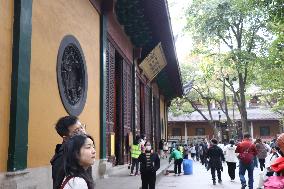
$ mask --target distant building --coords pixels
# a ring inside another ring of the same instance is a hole
[[[174,116],[171,114],[169,115],[168,124],[168,141],[179,141],[186,142],[184,141],[192,142],[200,140],[204,138],[211,139],[213,136],[213,129],[205,119],[197,112],[193,112],[192,114],[186,115]],[[253,138],[261,138],[264,140],[270,140],[274,138],[279,134],[283,132],[282,127],[280,123],[281,116],[267,108],[248,108],[247,110],[249,129],[250,127],[250,132]],[[234,128],[229,128],[226,123],[226,118],[222,111],[217,109],[212,110],[212,114],[214,122],[214,126],[218,129],[220,137],[223,141],[227,141],[231,138],[242,138],[241,125],[241,118],[239,112],[230,110],[228,115],[234,120],[235,124]],[[208,111],[203,111],[204,115],[210,120]]]

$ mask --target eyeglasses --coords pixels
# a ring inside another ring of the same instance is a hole
[[[83,124],[79,122],[77,122],[77,123],[79,127],[74,130],[72,135],[81,134],[82,132],[85,133],[86,128],[86,124]]]
[[[82,129],[86,130],[86,126],[87,128],[86,124],[82,124],[80,125],[81,129]]]

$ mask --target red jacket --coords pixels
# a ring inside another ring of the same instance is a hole
[[[242,153],[247,150],[248,150],[248,152],[253,154],[255,157],[257,154],[257,150],[255,144],[254,144],[249,140],[245,139],[240,143],[238,144],[236,149],[235,152],[238,153]]]
[[[272,165],[271,163],[271,169],[275,172],[282,172],[284,169],[284,157],[279,157],[279,159],[278,157]]]

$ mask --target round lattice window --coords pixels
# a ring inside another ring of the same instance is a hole
[[[60,45],[57,58],[57,80],[61,99],[64,106],[67,112],[72,115],[77,116],[81,113],[84,107],[86,101],[87,93],[87,74],[85,58],[80,45],[78,41],[74,36],[68,35],[63,38]]]

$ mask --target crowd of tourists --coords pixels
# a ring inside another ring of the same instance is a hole
[[[130,148],[131,156],[131,163],[130,176],[136,176],[141,175],[142,185],[142,189],[155,189],[156,177],[156,172],[160,167],[160,158],[169,158],[169,163],[174,158],[174,170],[175,176],[180,176],[182,173],[181,167],[184,159],[190,158],[194,161],[199,161],[211,173],[213,184],[222,183],[223,164],[227,164],[228,174],[232,182],[236,179],[236,168],[239,167],[238,173],[241,183],[241,188],[244,189],[248,186],[249,189],[253,189],[254,181],[254,171],[255,167],[259,167],[261,171],[260,178],[262,182],[256,183],[258,188],[263,187],[266,189],[284,189],[284,133],[277,138],[268,143],[260,139],[252,140],[250,134],[244,134],[242,141],[229,140],[229,144],[223,144],[212,138],[209,143],[205,140],[196,144],[186,144],[182,145],[174,142],[169,146],[168,142],[164,140],[159,141],[159,153],[154,152],[151,143],[147,140],[145,136],[136,136]],[[56,124],[55,128],[58,134],[62,139],[62,143],[56,145],[54,157],[51,160],[53,185],[53,189],[94,189],[95,185],[92,175],[92,166],[95,161],[96,152],[94,139],[86,133],[86,126],[79,121],[77,117],[73,116],[66,116],[59,119]],[[246,170],[248,173],[248,181],[245,176]]]
[[[259,182],[255,184],[257,188],[274,189],[284,189],[284,183],[284,133],[277,138],[269,142],[263,141],[260,139],[253,140],[249,134],[245,133],[242,140],[235,141],[231,139],[228,144],[224,144],[213,138],[208,143],[207,140],[194,144],[178,144],[174,141],[169,148],[170,153],[169,162],[174,158],[174,172],[176,177],[181,175],[181,167],[183,160],[189,158],[195,161],[199,161],[208,171],[210,170],[214,186],[217,182],[221,184],[222,182],[222,174],[224,165],[227,165],[227,171],[231,182],[234,182],[236,177],[236,170],[238,166],[238,173],[241,183],[241,189],[245,189],[248,185],[248,189],[253,189],[254,181],[254,169],[260,167],[260,174],[255,176],[259,176]],[[245,178],[245,173],[248,172],[248,179]],[[165,144],[165,141],[161,141],[161,144]]]

